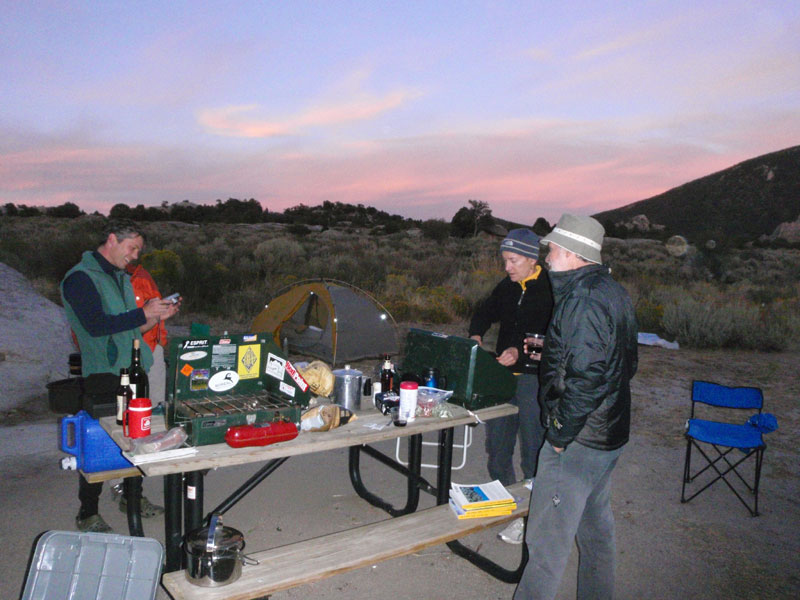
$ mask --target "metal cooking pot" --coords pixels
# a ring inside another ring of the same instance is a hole
[[[242,552],[245,545],[243,534],[236,529],[223,526],[220,515],[214,514],[211,518],[209,527],[199,528],[187,534],[184,541],[184,548],[187,558],[186,578],[192,584],[204,587],[218,587],[234,582],[240,577],[242,566],[248,559]]]
[[[344,369],[333,370],[334,379],[334,399],[337,404],[347,409],[355,411],[361,409],[362,381],[362,372],[358,370],[352,369],[347,364]]]

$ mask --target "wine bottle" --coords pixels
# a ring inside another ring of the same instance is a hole
[[[130,369],[130,384],[134,398],[149,398],[149,382],[147,374],[141,364],[140,340],[134,338],[133,342],[132,357]]]
[[[380,376],[381,384],[381,389],[383,393],[392,391],[394,387],[395,374],[393,365],[388,354],[384,355],[384,361]]]
[[[130,385],[129,372],[128,368],[120,368],[120,381],[116,393],[116,421],[117,425],[123,425],[124,411],[128,409],[128,404],[133,397],[133,393]]]

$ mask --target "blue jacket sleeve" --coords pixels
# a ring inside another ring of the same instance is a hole
[[[105,335],[112,335],[119,332],[134,329],[146,323],[146,319],[143,309],[138,308],[116,315],[111,315],[104,312],[101,297],[90,277],[81,271],[75,271],[63,282],[63,291],[65,300],[69,303],[81,324],[92,337],[99,337]]]

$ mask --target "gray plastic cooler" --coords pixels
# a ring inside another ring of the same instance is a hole
[[[80,600],[87,599],[110,600],[154,600],[161,575],[163,557],[163,548],[159,542],[151,538],[136,537],[113,534],[87,533],[60,531],[47,531],[39,538],[26,580],[22,600]]]

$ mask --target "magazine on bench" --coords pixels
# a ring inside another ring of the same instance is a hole
[[[515,505],[507,505],[495,507],[474,509],[466,510],[457,506],[452,498],[449,499],[449,506],[458,519],[466,519],[492,517],[509,515],[513,513]]]
[[[515,499],[497,479],[488,483],[476,484],[462,484],[452,483],[449,495],[455,507],[466,511],[480,509],[484,510],[497,508],[513,511],[516,507]]]

